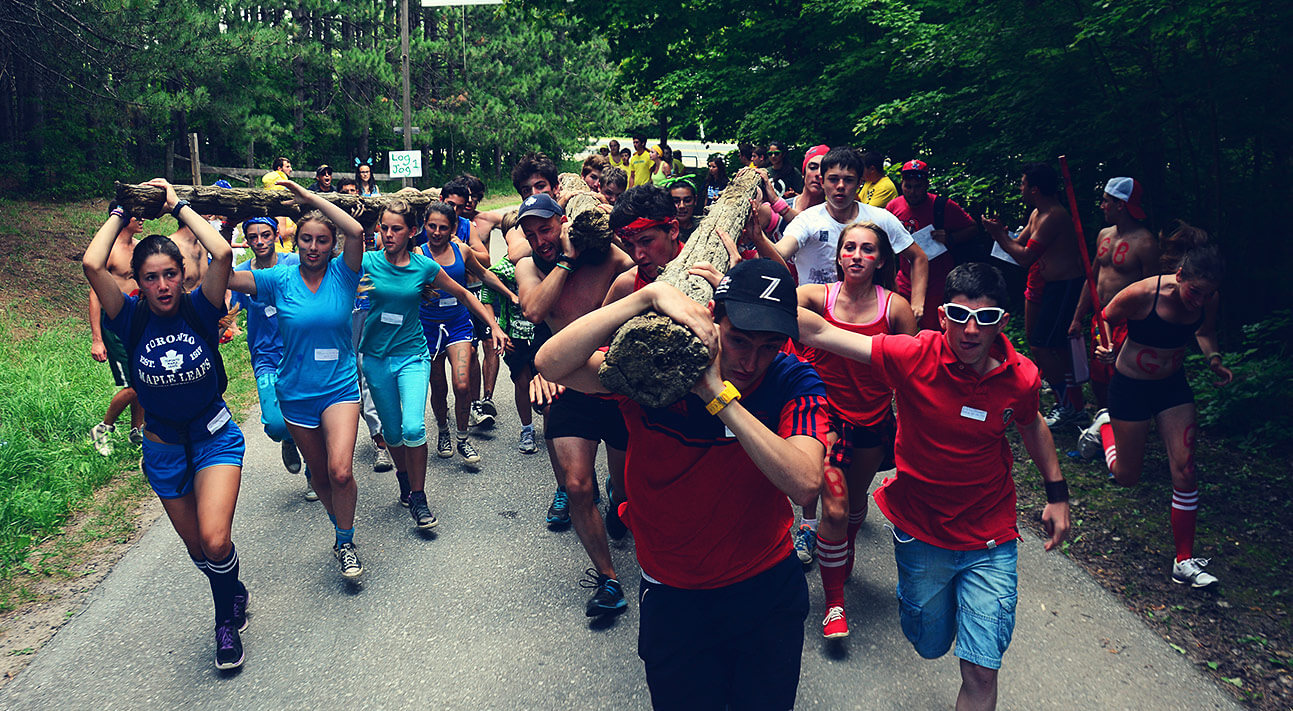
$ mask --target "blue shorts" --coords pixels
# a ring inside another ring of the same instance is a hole
[[[230,421],[212,437],[192,443],[193,470],[190,471],[184,445],[154,442],[146,436],[143,440],[142,468],[150,485],[161,499],[176,499],[192,493],[196,473],[213,466],[228,465],[241,467],[245,450],[245,442],[242,432],[234,422]]]
[[[284,420],[289,424],[311,429],[320,428],[322,413],[330,406],[341,403],[360,403],[360,393],[357,377],[348,387],[338,393],[301,399],[287,400],[283,398],[283,393],[279,390],[279,404]]]
[[[894,528],[895,556],[898,573],[897,595],[902,630],[919,655],[928,659],[942,657],[956,640],[955,657],[989,669],[999,669],[1013,634],[1017,600],[1017,539],[989,549],[962,551],[949,550],[921,542]]]
[[[434,360],[446,352],[448,346],[453,344],[472,341],[473,331],[473,326],[470,314],[466,308],[459,308],[456,314],[442,321],[422,320],[422,327],[427,341],[430,358]]]

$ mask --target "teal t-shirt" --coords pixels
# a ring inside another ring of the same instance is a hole
[[[280,364],[277,388],[280,400],[293,401],[341,394],[356,386],[358,377],[352,341],[351,314],[360,273],[353,271],[346,265],[341,255],[330,261],[317,292],[309,290],[302,278],[299,266],[279,265],[271,269],[251,271],[257,287],[257,301],[276,309],[278,324],[284,347],[283,359]]]
[[[384,251],[374,251],[363,254],[363,268],[373,284],[368,294],[371,307],[366,316],[359,351],[368,356],[382,358],[413,355],[426,352],[428,347],[419,318],[419,308],[423,285],[432,283],[442,268],[436,261],[417,253],[411,253],[409,265],[398,267],[390,263]]]

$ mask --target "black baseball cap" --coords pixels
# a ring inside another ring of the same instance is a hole
[[[554,216],[564,216],[564,211],[554,199],[546,193],[535,193],[523,201],[517,216],[518,221],[523,218],[533,216],[544,218],[550,218]]]
[[[791,338],[798,338],[797,310],[798,306],[795,284],[788,270],[777,262],[767,259],[743,260],[730,269],[715,288],[713,300],[724,303],[728,319],[736,328],[747,331],[763,331],[779,333]]]
[[[321,164],[316,170],[316,177],[321,176],[325,174],[330,174],[333,172],[331,167],[327,164]]]

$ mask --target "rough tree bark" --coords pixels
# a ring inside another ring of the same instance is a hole
[[[602,209],[603,201],[590,190],[579,174],[563,173],[558,176],[559,195],[565,202],[566,215],[571,224],[570,232],[572,244],[582,254],[586,252],[604,252],[610,248],[612,241],[608,213]]]
[[[189,201],[198,214],[227,216],[236,222],[258,216],[285,216],[298,220],[303,213],[299,206],[292,204],[290,194],[284,191],[243,188],[224,188],[213,186],[193,186],[173,185],[178,198]],[[384,205],[393,200],[403,200],[419,213],[431,202],[440,198],[438,189],[418,192],[405,192],[376,196],[358,196],[339,193],[316,193],[322,198],[337,205],[352,215],[367,229],[371,229]],[[166,192],[161,188],[142,184],[138,185],[116,182],[116,201],[130,214],[147,220],[157,216],[164,202]]]
[[[648,407],[664,407],[684,397],[707,367],[709,360],[707,348],[691,331],[668,318],[652,312],[631,319],[617,330],[599,374],[602,384],[612,391],[627,396]],[[674,286],[699,303],[709,303],[714,289],[703,277],[687,276],[687,270],[698,262],[709,262],[721,273],[726,273],[729,262],[729,253],[715,230],[721,230],[734,240],[740,234],[751,211],[750,201],[760,193],[762,179],[754,169],[746,168],[739,171],[700,223],[677,258],[669,263],[658,279]]]

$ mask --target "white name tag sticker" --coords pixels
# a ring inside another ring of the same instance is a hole
[[[960,413],[962,417],[982,422],[986,421],[987,413],[986,411],[967,406],[963,406]]]
[[[217,432],[232,418],[229,412],[226,408],[222,408],[206,426],[211,435]]]
[[[730,429],[730,427],[725,426],[725,436],[728,438],[736,438],[736,436]]]
[[[272,317],[276,315],[277,309],[273,306],[265,306],[264,313],[265,317]]]
[[[402,314],[387,312],[382,312],[380,316],[380,322],[394,325],[398,326],[403,324],[403,316]]]
[[[337,361],[339,358],[339,349],[333,348],[316,348],[314,351],[314,359],[317,361]]]
[[[439,299],[438,303],[439,307],[449,307],[456,306],[458,303],[456,297],[447,297]]]

